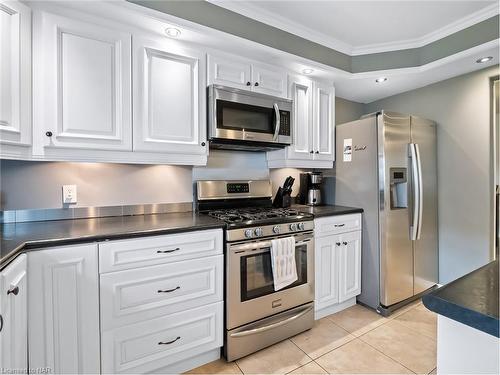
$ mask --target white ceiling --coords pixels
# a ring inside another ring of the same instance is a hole
[[[488,0],[466,1],[462,0],[434,1],[381,1],[293,0],[274,0],[270,1],[252,0],[206,0],[218,5],[324,45],[352,55],[418,47],[475,24],[498,13],[499,0]]]

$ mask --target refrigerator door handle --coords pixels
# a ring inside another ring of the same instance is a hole
[[[415,143],[415,151],[417,160],[418,176],[418,192],[419,196],[418,203],[418,218],[416,234],[416,240],[420,239],[422,226],[423,210],[423,194],[424,196],[423,188],[422,167],[420,154],[419,145]]]
[[[410,240],[417,240],[417,233],[419,213],[420,200],[419,183],[419,173],[418,168],[417,153],[416,149],[415,144],[411,143],[409,144],[410,152],[411,163],[412,173],[412,181],[413,201],[412,216],[412,220],[410,228]]]

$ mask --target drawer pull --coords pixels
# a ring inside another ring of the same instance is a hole
[[[16,296],[17,296],[19,292],[19,288],[20,287],[16,286],[12,288],[7,291],[7,295],[12,294]]]
[[[348,242],[345,242],[344,240],[343,245],[348,245]]]
[[[173,343],[174,343],[180,339],[182,338],[179,336],[173,340],[165,342],[158,342],[158,345],[169,345]]]
[[[345,226],[345,222],[344,224],[334,224],[334,227],[344,227]]]
[[[336,246],[340,246],[342,244],[340,242],[336,242]]]
[[[160,254],[167,253],[171,253],[177,251],[181,250],[179,249],[181,248],[174,248],[176,249],[164,250],[157,250],[157,253]]]
[[[168,293],[173,292],[181,288],[179,287],[181,286],[177,286],[177,287],[171,289],[163,290],[158,290],[158,293]]]

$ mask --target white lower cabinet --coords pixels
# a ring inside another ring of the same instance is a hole
[[[98,258],[96,243],[47,249],[28,253],[29,293],[28,307],[29,363],[30,368],[50,368],[52,373],[100,373],[99,311]]]
[[[100,277],[101,357],[103,373],[176,373],[183,372],[220,357],[220,348],[223,344],[223,286],[224,264],[222,230],[218,229],[106,242],[99,245],[100,258],[103,262]]]
[[[356,222],[361,223],[361,214],[355,214],[315,219],[315,317],[318,319],[346,308],[356,303],[355,297],[361,293],[361,227],[353,231],[342,231],[354,218],[358,218]],[[336,234],[326,234],[325,228],[331,227],[336,229]]]
[[[183,366],[178,363],[187,360],[211,350],[216,350],[223,345],[223,301],[213,304],[172,314],[111,330],[102,332],[102,373],[141,373],[161,371],[163,373],[174,373],[189,370],[191,366],[187,364]]]
[[[16,369],[27,369],[28,364],[27,347],[27,284],[26,255],[23,254],[17,257],[13,262],[0,272],[0,368],[6,371]]]

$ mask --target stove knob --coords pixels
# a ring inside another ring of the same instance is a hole
[[[261,236],[263,235],[263,231],[262,228],[256,228],[254,232],[257,237]]]
[[[277,225],[273,227],[273,233],[278,234],[280,233],[280,227],[281,226]]]
[[[245,237],[248,238],[252,238],[253,234],[253,231],[251,229],[247,229],[246,231],[245,229]]]
[[[305,227],[304,223],[299,223],[298,226],[299,231],[300,230],[304,230],[305,228]]]
[[[297,229],[297,225],[296,223],[292,223],[291,225],[290,223],[290,230],[292,231],[296,231]]]

